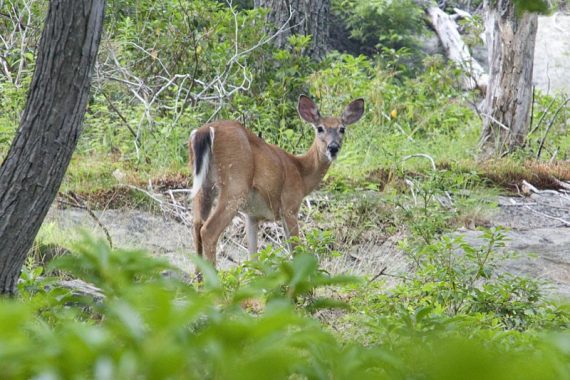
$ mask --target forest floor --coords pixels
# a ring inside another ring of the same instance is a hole
[[[516,257],[509,260],[502,266],[502,271],[517,274],[521,274],[545,281],[545,287],[552,296],[570,298],[570,195],[548,190],[526,196],[498,196],[495,200],[498,207],[491,209],[486,214],[486,226],[506,226],[507,243],[504,249],[518,253]],[[190,225],[169,213],[127,208],[93,211],[101,223],[108,230],[114,245],[123,248],[143,248],[160,257],[166,258],[176,267],[189,274],[194,273],[190,255],[194,251]],[[334,273],[349,273],[372,277],[384,272],[387,285],[396,281],[410,269],[409,260],[398,244],[406,235],[400,230],[388,235],[381,229],[369,228],[365,233],[339,247],[340,255],[333,257],[326,257],[321,260],[323,268]],[[79,230],[84,229],[104,238],[103,230],[86,210],[72,207],[52,207],[45,224],[50,225],[67,239],[74,239],[79,236]],[[236,217],[220,242],[218,249],[218,267],[228,268],[248,259],[242,217]],[[283,230],[274,223],[265,223],[261,229],[261,245],[282,246]],[[460,228],[453,233],[461,235],[467,243],[477,246],[483,243],[481,230]],[[303,231],[318,226],[306,211],[302,221]],[[342,232],[335,230],[334,239],[338,239]]]

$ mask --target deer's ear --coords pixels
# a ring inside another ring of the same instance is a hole
[[[318,108],[314,102],[308,97],[304,95],[300,95],[298,102],[298,112],[301,118],[306,121],[313,124],[317,124],[321,118]]]
[[[343,124],[347,125],[355,123],[361,118],[364,112],[364,99],[360,98],[351,102],[345,109],[341,117]]]

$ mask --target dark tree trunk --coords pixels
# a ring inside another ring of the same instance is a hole
[[[484,123],[482,135],[482,154],[484,158],[508,153],[523,145],[529,128],[532,99],[532,79],[535,43],[537,28],[537,14],[526,12],[520,16],[516,14],[514,0],[486,0],[485,4],[487,13],[487,44],[489,52],[489,84],[483,110],[483,116]]]
[[[284,48],[287,44],[287,38],[293,34],[308,36],[306,35],[311,35],[311,43],[305,54],[314,58],[322,58],[328,50],[329,42],[329,34],[330,0],[254,0],[255,7],[265,7],[270,9],[268,17],[268,21],[277,28],[285,24],[290,17],[290,9],[295,12],[287,24],[290,29],[279,35],[275,40],[275,44],[280,48]]]
[[[22,265],[52,202],[56,196],[81,131],[82,122],[89,96],[90,77],[97,53],[102,29],[105,0],[51,0],[42,36],[38,47],[36,67],[18,132],[0,169],[0,294],[11,294],[15,292]]]

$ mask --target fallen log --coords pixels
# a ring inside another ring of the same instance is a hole
[[[426,12],[429,17],[429,22],[439,38],[449,59],[457,64],[464,71],[462,87],[469,90],[474,89],[478,89],[482,94],[486,93],[489,78],[483,67],[479,63],[471,54],[468,47],[464,42],[458,30],[458,26],[453,16],[448,14],[443,11],[435,4],[430,4],[426,6]],[[463,13],[460,17],[466,17]]]

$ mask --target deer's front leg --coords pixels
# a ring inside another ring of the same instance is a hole
[[[294,250],[297,245],[296,239],[291,240],[292,238],[296,238],[299,236],[298,213],[297,209],[293,211],[286,212],[283,216],[285,233],[286,235],[288,247],[291,253],[294,253]]]
[[[246,230],[248,246],[249,259],[251,260],[257,257],[255,254],[257,252],[258,242],[257,238],[258,228],[258,220],[254,217],[246,214]]]

